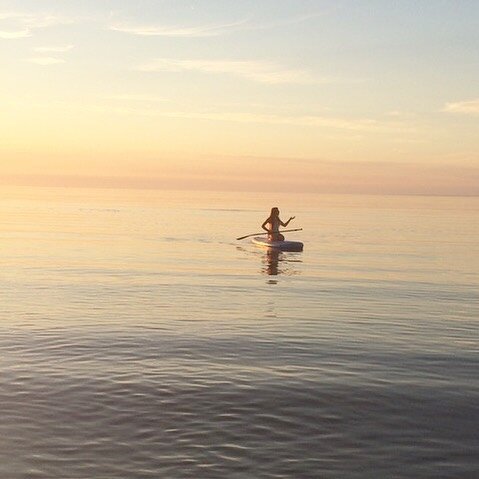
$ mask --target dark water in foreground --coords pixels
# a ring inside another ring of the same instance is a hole
[[[0,246],[2,250],[0,332],[0,478],[88,479],[93,478],[479,478],[479,421],[478,342],[479,294],[479,199],[455,199],[320,197],[307,203],[291,197],[283,201],[305,229],[298,237],[305,241],[305,252],[269,256],[262,250],[231,238],[254,231],[265,198],[220,199],[237,211],[217,208],[218,197],[206,195],[185,199],[184,194],[105,192],[45,190],[34,193],[6,191],[0,206]]]

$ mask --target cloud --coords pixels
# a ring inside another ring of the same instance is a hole
[[[52,109],[67,110],[78,109],[76,110],[113,115],[111,114],[155,118],[168,118],[206,121],[279,125],[327,129],[351,132],[354,136],[348,137],[354,139],[361,139],[360,134],[378,134],[382,133],[405,134],[416,134],[416,128],[409,123],[394,120],[382,121],[370,118],[346,118],[316,115],[286,115],[249,112],[194,111],[189,109],[171,110],[161,104],[170,102],[170,100],[148,95],[124,94],[103,96],[103,100],[118,100],[119,104],[91,103],[51,102],[33,104],[28,101],[27,106],[51,111]],[[403,136],[396,141],[406,142],[417,141],[409,136]],[[14,105],[19,105],[17,100]]]
[[[50,14],[42,13],[33,13],[11,12],[4,12],[0,14],[0,20],[5,21],[17,22],[29,28],[35,29],[36,28],[44,28],[55,25],[67,23],[71,22],[65,18]]]
[[[180,37],[214,37],[238,31],[250,31],[265,30],[293,25],[304,22],[322,15],[323,13],[314,12],[296,16],[290,18],[280,19],[263,23],[246,20],[240,20],[233,22],[221,24],[212,24],[192,26],[152,25],[142,25],[123,22],[114,23],[107,28],[111,30],[141,36],[157,36]]]
[[[394,110],[386,113],[387,116],[394,117],[400,117],[404,115],[404,113],[398,110]]]
[[[59,58],[51,57],[35,57],[33,58],[29,58],[24,61],[26,61],[39,65],[45,66],[58,64],[65,63],[65,60]]]
[[[361,132],[386,132],[409,131],[408,127],[400,123],[388,123],[382,122],[372,119],[347,119],[331,117],[317,116],[287,116],[247,113],[235,113],[193,112],[189,111],[187,112],[164,112],[159,114],[162,116],[219,121],[227,121],[243,123],[257,123],[282,125],[320,127]]]
[[[303,70],[298,70],[288,69],[270,62],[252,61],[229,61],[207,60],[183,60],[162,58],[154,60],[136,68],[137,70],[145,72],[172,72],[193,71],[220,74],[229,74],[238,76],[259,82],[274,84],[288,83],[305,84],[312,84],[321,82],[321,80],[315,79],[307,72]]]
[[[457,102],[447,103],[442,111],[448,112],[464,114],[475,115],[479,115],[479,99]]]
[[[68,52],[74,48],[74,45],[65,45],[61,46],[57,46],[41,47],[37,47],[33,50],[39,53],[64,53]]]
[[[180,37],[212,37],[221,35],[233,30],[242,25],[245,21],[240,21],[231,23],[214,25],[194,26],[172,26],[150,25],[134,25],[122,23],[114,24],[108,27],[110,30],[142,36],[157,36]]]
[[[91,110],[105,112],[113,112],[117,114],[137,115],[151,117],[161,117],[194,120],[204,120],[208,121],[283,125],[318,128],[327,128],[337,130],[344,130],[357,133],[400,133],[414,132],[414,129],[403,123],[395,121],[384,122],[367,118],[352,119],[314,115],[306,116],[294,116],[239,112],[194,111],[190,110],[167,110],[154,108],[155,105],[135,105],[131,105],[111,108],[107,106],[91,105],[92,106],[82,105],[82,109],[87,108]],[[161,102],[169,102],[167,100],[131,95],[110,96],[106,99],[140,100],[146,103]],[[409,141],[405,137],[400,141]]]
[[[248,30],[265,30],[282,27],[298,24],[324,15],[324,12],[315,12],[313,13],[307,13],[302,15],[294,16],[290,18],[279,19],[268,22],[248,25],[245,29]]]
[[[4,30],[0,31],[0,38],[5,39],[13,39],[26,38],[31,36],[32,35],[30,29],[26,28],[23,29],[11,31],[6,31]]]
[[[2,29],[0,32],[0,38],[7,39],[15,39],[24,38],[32,36],[32,30],[45,28],[57,25],[71,23],[71,21],[65,18],[54,15],[42,13],[5,12],[0,12],[0,22],[6,26],[6,29]]]
[[[46,66],[58,64],[65,63],[65,60],[56,56],[48,56],[49,53],[54,54],[68,53],[73,47],[73,45],[58,45],[60,46],[38,47],[32,49],[39,54],[45,54],[45,55],[29,58],[25,61],[39,65]]]
[[[113,95],[109,95],[105,99],[118,101],[135,102],[144,102],[155,103],[168,102],[169,100],[165,98],[151,95],[139,94],[117,94]]]

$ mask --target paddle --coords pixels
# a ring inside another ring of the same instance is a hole
[[[251,234],[236,238],[236,240],[241,240],[250,237],[260,235],[269,234],[269,232],[260,232],[262,233],[257,233]],[[295,229],[292,229],[288,230],[278,231],[278,233],[291,232],[297,231],[301,231],[302,229],[303,228],[299,228]]]

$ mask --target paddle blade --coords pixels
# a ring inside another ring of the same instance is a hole
[[[256,234],[251,234],[253,235],[247,235],[236,238],[236,240],[241,240],[247,238],[251,236],[255,236]],[[263,233],[258,233],[258,234],[262,234]]]

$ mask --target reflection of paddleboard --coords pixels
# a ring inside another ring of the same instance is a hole
[[[259,246],[270,248],[272,248],[283,251],[303,251],[303,243],[296,241],[271,241],[266,238],[260,237],[254,237],[252,240],[253,243]]]

